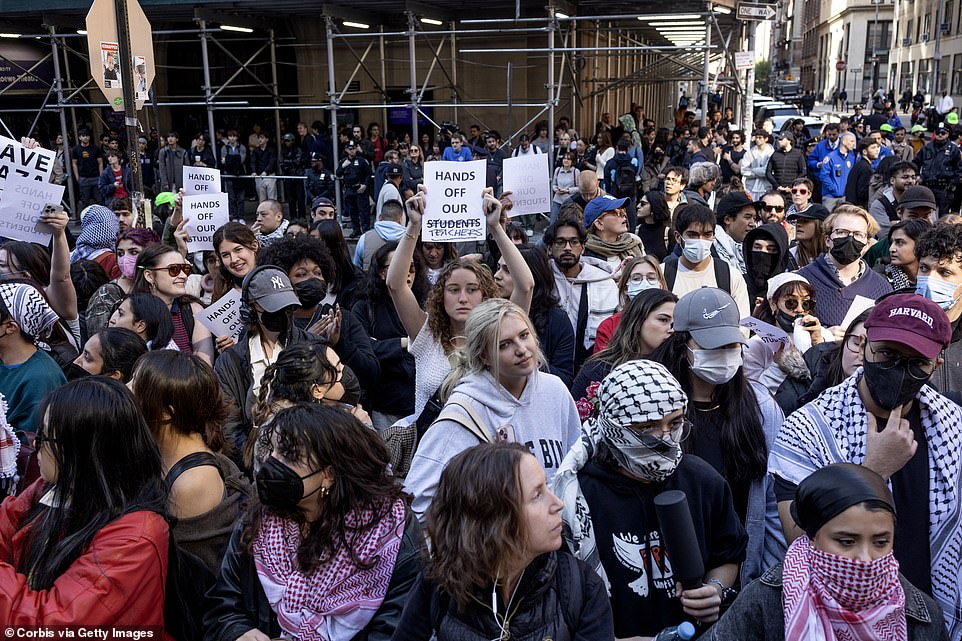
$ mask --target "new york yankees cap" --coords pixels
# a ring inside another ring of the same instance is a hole
[[[293,306],[300,307],[300,301],[294,292],[291,282],[285,272],[279,268],[272,266],[263,266],[255,269],[246,276],[242,285],[243,298],[249,304],[256,302],[263,311],[271,313]]]
[[[703,287],[682,296],[676,305],[674,312],[674,331],[688,331],[700,348],[707,349],[715,349],[734,343],[746,344],[746,340],[740,329],[740,315],[737,305],[732,297],[722,290],[710,287]]]

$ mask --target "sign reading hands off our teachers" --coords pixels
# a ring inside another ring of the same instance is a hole
[[[425,164],[424,183],[426,194],[425,210],[422,219],[422,238],[424,242],[456,242],[483,241],[486,235],[486,228],[483,207],[483,193],[486,183],[485,160],[468,162],[436,161]]]

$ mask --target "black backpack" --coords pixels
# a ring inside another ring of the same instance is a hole
[[[717,288],[731,294],[731,273],[727,262],[717,256],[712,250],[713,264],[713,269]],[[676,279],[678,268],[678,257],[674,255],[670,255],[665,258],[663,265],[664,274],[668,291],[672,291]]]
[[[214,584],[215,577],[200,558],[178,546],[171,531],[169,538],[168,567],[165,588],[164,611],[164,627],[166,632],[177,641],[195,641],[203,636],[203,617],[208,608],[206,593]]]
[[[621,198],[628,197],[635,197],[636,181],[637,176],[634,165],[627,163],[618,166],[615,171],[613,183],[615,193],[614,195]]]

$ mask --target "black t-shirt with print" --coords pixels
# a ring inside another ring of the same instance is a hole
[[[892,475],[891,484],[897,515],[894,539],[894,554],[899,563],[900,571],[913,585],[931,596],[931,553],[929,527],[929,500],[930,492],[928,447],[921,421],[919,406],[916,402],[906,418],[909,423],[918,446],[916,452],[901,470]],[[775,475],[775,495],[778,502],[794,499],[797,485]],[[889,417],[875,417],[879,429],[884,429]]]
[[[663,552],[660,529],[654,502],[656,495],[668,490],[680,490],[686,493],[705,571],[730,563],[741,563],[745,557],[748,538],[733,508],[731,493],[726,482],[711,466],[696,456],[685,455],[674,473],[663,483],[647,484],[625,477],[610,464],[593,459],[579,472],[579,482],[589,509],[600,559],[611,585],[611,603],[616,637],[653,636],[666,627],[678,624],[687,619],[679,600],[674,595],[676,582],[671,567],[670,556]]]
[[[105,156],[98,146],[92,144],[85,147],[79,144],[75,146],[72,156],[78,163],[78,173],[80,177],[99,177],[100,171],[98,168],[98,159]]]

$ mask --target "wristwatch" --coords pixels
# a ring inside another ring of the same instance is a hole
[[[727,587],[719,580],[715,578],[710,578],[704,583],[709,584],[713,584],[719,588],[722,605],[728,605],[734,601],[738,594],[738,590],[733,587]]]

